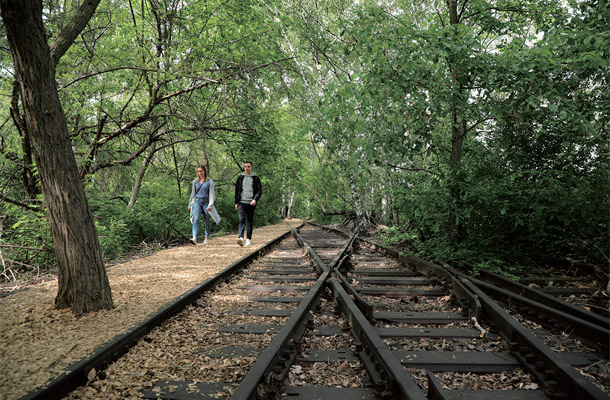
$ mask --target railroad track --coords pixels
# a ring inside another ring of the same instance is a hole
[[[520,324],[502,307],[492,300],[476,282],[451,270],[400,254],[343,232],[309,224],[258,254],[236,264],[208,285],[183,298],[182,310],[169,319],[159,317],[140,329],[141,333],[104,350],[110,355],[102,362],[82,361],[82,371],[74,371],[71,377],[32,394],[26,398],[68,398],[255,399],[291,398],[310,399],[450,399],[454,398],[541,399],[606,399],[607,395],[576,370],[572,364],[583,363],[576,357],[568,358],[556,353]],[[486,390],[474,390],[482,381],[499,383]],[[521,385],[500,385],[503,381],[519,380]]]
[[[476,279],[460,274],[450,268],[442,268],[412,257],[402,256],[393,251],[369,242],[369,245],[400,259],[403,265],[408,265],[427,275],[434,276],[449,284],[460,305],[481,321],[485,331],[496,334],[503,340],[497,344],[502,353],[492,350],[509,364],[527,371],[534,379],[524,386],[540,390],[529,391],[489,393],[485,394],[481,391],[437,395],[430,398],[456,398],[462,395],[466,398],[488,398],[506,395],[510,398],[582,398],[608,398],[608,359],[607,346],[610,336],[605,322],[596,315],[578,308],[547,294],[507,280],[493,274],[483,274],[483,279]],[[559,332],[564,336],[571,336],[576,344],[565,348],[551,348],[550,338]],[[605,365],[598,381],[585,372],[592,380],[586,378],[574,368],[583,369]],[[538,329],[528,329],[516,322],[515,317],[531,328],[533,321],[544,322],[550,330]],[[578,341],[587,341],[594,348],[584,349]],[[470,345],[481,354],[485,346]],[[451,386],[448,375],[444,375],[445,384]],[[493,294],[499,304],[493,301],[486,293]],[[429,384],[434,384],[434,380],[428,372]],[[486,335],[486,339],[496,340],[493,336]],[[427,366],[427,371],[434,370],[434,366]],[[437,389],[437,385],[432,387],[433,392]],[[430,357],[429,352],[424,357]]]

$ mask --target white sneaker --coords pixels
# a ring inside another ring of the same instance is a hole
[[[246,246],[250,246],[251,244],[251,243],[250,239],[246,239],[245,247]]]
[[[209,243],[207,236],[204,240],[203,245],[208,245]]]
[[[244,244],[244,240],[241,236],[239,239],[238,237],[237,243],[238,245],[243,246]]]
[[[188,240],[194,245],[198,244],[197,243],[196,239],[197,238],[193,237],[192,238]]]

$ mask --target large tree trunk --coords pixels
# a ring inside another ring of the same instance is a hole
[[[54,303],[57,308],[71,307],[76,314],[114,307],[108,279],[105,271],[97,234],[71,147],[67,125],[60,101],[55,80],[55,63],[45,39],[45,33],[42,21],[42,2],[38,0],[0,0],[0,10],[5,27],[16,76],[20,86],[26,125],[32,144],[47,207],[49,222],[55,245],[55,255],[59,270],[58,277],[58,293]],[[85,1],[89,6],[96,1]]]

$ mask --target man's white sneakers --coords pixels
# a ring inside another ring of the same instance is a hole
[[[237,243],[238,245],[243,246],[244,246],[244,240],[241,236],[239,239],[238,237]]]
[[[251,246],[251,242],[250,239],[246,239],[245,247],[246,246]]]

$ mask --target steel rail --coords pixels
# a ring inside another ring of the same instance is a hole
[[[194,302],[205,292],[212,289],[227,279],[253,260],[262,255],[279,242],[291,234],[291,230],[271,240],[260,248],[236,261],[213,277],[207,279],[199,285],[179,296],[174,300],[159,309],[143,321],[135,325],[125,333],[94,349],[90,357],[85,358],[69,366],[65,372],[24,396],[19,400],[51,400],[60,399],[83,384],[87,382],[89,373],[93,370],[100,371],[121,357],[137,344],[139,340],[160,324],[175,315]]]
[[[404,368],[400,362],[377,333],[374,328],[367,319],[345,290],[340,282],[335,277],[331,277],[330,280],[332,289],[341,305],[342,311],[350,324],[354,336],[362,343],[364,351],[373,359],[373,363],[387,382],[387,386],[386,390],[401,399],[412,400],[424,400],[426,397],[421,389]]]
[[[493,284],[493,285],[510,291],[563,312],[606,329],[606,333],[610,328],[610,319],[586,310],[535,288],[530,287],[522,283],[517,282],[489,271],[482,270],[478,279]]]
[[[350,324],[353,334],[362,345],[365,353],[361,353],[364,365],[372,376],[380,376],[385,382],[385,389],[395,397],[406,400],[424,400],[425,396],[420,388],[405,370],[400,362],[393,354],[336,278],[331,276],[331,272],[335,269],[343,255],[350,247],[356,235],[352,235],[339,254],[333,260],[330,266],[324,264],[315,251],[298,232],[293,232],[298,242],[302,244],[307,254],[311,256],[314,262],[324,271],[316,283],[319,287],[308,292],[308,305],[301,303],[307,316],[315,298],[320,292],[326,280],[330,280],[330,285],[336,299],[340,304],[342,312]],[[263,383],[271,380],[274,367],[286,351],[289,340],[294,337],[297,328],[303,321],[304,317],[297,315],[297,310],[276,336],[244,378],[231,397],[232,400],[250,400],[255,398],[258,386]]]
[[[608,396],[590,382],[566,361],[561,354],[556,353],[546,346],[542,340],[534,336],[530,331],[517,321],[478,287],[466,277],[461,277],[460,279],[469,290],[476,294],[481,302],[485,316],[497,324],[501,335],[509,342],[511,352],[521,363],[525,367],[542,382],[546,394],[551,398],[586,399],[607,400]]]
[[[343,274],[338,270],[334,270],[335,274],[343,285],[346,290],[353,296],[353,300],[361,311],[369,321],[374,321],[374,309],[373,305],[364,299],[349,283]]]
[[[365,239],[359,238],[374,247],[388,254],[398,258],[401,262],[415,266],[418,271],[428,272],[436,276],[445,278],[461,298],[460,303],[464,302],[474,308],[477,318],[486,317],[493,329],[497,328],[510,345],[511,352],[528,371],[538,378],[543,384],[545,393],[552,398],[587,399],[607,399],[607,394],[603,393],[599,388],[590,382],[565,360],[563,356],[553,351],[495,302],[467,276],[456,271],[450,267],[444,267],[413,257],[404,255],[395,250]]]
[[[486,293],[498,298],[502,299],[503,302],[512,302],[519,306],[518,310],[529,318],[538,321],[543,325],[553,329],[562,329],[570,332],[570,334],[580,338],[584,343],[601,352],[607,353],[609,346],[610,331],[600,326],[572,315],[533,300],[509,290],[504,289],[483,281],[470,277],[465,277],[467,278]]]
[[[476,318],[481,318],[482,307],[477,297],[469,290],[468,290],[457,277],[453,270],[415,257],[406,255],[394,249],[385,246],[376,242],[360,237],[356,238],[382,253],[396,259],[405,266],[411,265],[419,272],[427,276],[432,276],[439,280],[442,284],[447,286],[447,289],[455,295],[458,302],[464,310],[470,310]]]
[[[413,400],[427,399],[418,384],[414,381],[375,330],[360,307],[368,304],[351,286],[339,271],[336,264],[331,266],[333,273],[338,276],[341,281],[334,277],[330,277],[331,288],[341,305],[342,312],[350,324],[353,334],[362,343],[364,351],[372,358],[374,367],[379,371],[368,371],[372,375],[380,372],[383,378],[387,381],[387,389],[394,396],[398,395],[398,399]],[[356,293],[356,299],[362,299],[363,304],[357,304],[348,294],[345,287],[352,293]],[[326,230],[339,232],[340,234],[347,235],[345,232],[324,226]],[[356,240],[357,235],[352,235],[350,241]],[[366,313],[367,307],[364,307]]]
[[[352,332],[363,346],[363,350],[372,358],[374,370],[368,370],[371,375],[381,372],[381,378],[386,380],[386,389],[394,396],[398,395],[398,399],[411,400],[422,400],[426,398],[422,390],[406,371],[402,365],[378,334],[358,305],[352,299],[342,284],[336,277],[332,276],[329,280],[336,299],[340,302],[342,312],[350,324]],[[335,258],[333,264],[329,267],[334,274],[343,277],[338,271],[337,265],[342,256],[358,236],[353,233],[340,254]],[[342,283],[346,285],[352,293],[357,293],[344,278]],[[347,236],[347,233],[337,230],[341,234]],[[332,232],[332,228],[324,228]],[[364,363],[371,368],[370,363]]]
[[[281,358],[288,350],[290,342],[299,332],[298,331],[305,321],[317,298],[325,287],[325,282],[328,278],[330,274],[330,270],[296,230],[290,226],[292,234],[318,267],[323,271],[316,282],[308,292],[289,318],[271,342],[259,356],[255,363],[244,377],[229,399],[236,400],[245,400],[254,399],[259,385],[270,380],[274,367],[276,367]]]
[[[325,271],[318,279],[311,289],[309,290],[291,316],[282,327],[271,342],[259,356],[230,398],[234,400],[245,400],[255,398],[257,389],[259,384],[264,382],[271,378],[271,374],[283,354],[288,350],[290,342],[297,333],[299,329],[310,315],[309,312],[325,286],[325,282],[331,272]]]

